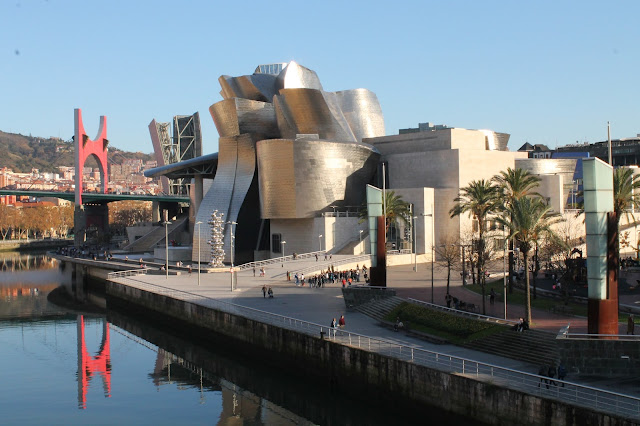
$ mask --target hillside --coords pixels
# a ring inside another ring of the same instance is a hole
[[[0,168],[7,167],[15,172],[26,173],[36,168],[43,172],[57,172],[59,166],[74,166],[73,141],[66,141],[56,138],[47,138],[8,133],[0,131]],[[126,152],[113,147],[109,147],[108,157],[110,164],[120,164],[126,159],[140,159],[146,162],[154,159],[152,154]]]

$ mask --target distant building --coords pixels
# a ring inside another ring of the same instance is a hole
[[[636,166],[640,165],[640,133],[636,137],[617,139],[612,139],[611,143],[612,149],[612,164],[614,167],[627,166]],[[597,157],[608,163],[608,141],[603,141],[590,144],[572,144],[556,148],[558,152],[577,151],[588,152],[591,157]]]

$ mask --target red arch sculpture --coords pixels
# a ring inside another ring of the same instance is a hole
[[[93,374],[97,373],[102,376],[104,392],[106,397],[111,397],[111,372],[110,349],[110,341],[108,324],[105,318],[103,325],[103,334],[99,353],[95,356],[91,356],[88,352],[85,340],[85,327],[83,315],[78,315],[77,320],[78,348],[78,400],[79,408],[86,409],[86,398],[90,380]]]
[[[98,135],[95,140],[90,140],[84,129],[81,109],[74,109],[75,134],[74,132],[75,146],[75,205],[82,205],[83,181],[83,177],[82,172],[87,158],[92,154],[96,157],[100,170],[102,192],[106,193],[108,185],[107,150],[108,142],[107,135],[106,116],[100,116],[100,125]]]

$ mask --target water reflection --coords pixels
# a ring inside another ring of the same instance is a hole
[[[49,261],[28,263],[18,259],[14,264],[41,265],[46,269],[0,272],[0,358],[10,369],[3,370],[0,400],[13,409],[3,411],[3,422],[14,424],[114,424],[121,423],[200,424],[204,423],[262,425],[360,425],[423,424],[426,412],[431,423],[464,425],[478,423],[428,407],[411,407],[405,411],[391,409],[347,389],[333,389],[329,381],[311,380],[289,371],[286,365],[265,362],[261,355],[240,350],[228,339],[201,330],[190,332],[167,321],[132,316],[135,310],[120,311],[108,309],[105,315],[86,315],[87,305],[80,305],[82,312],[71,308],[79,305],[71,304],[61,307],[47,301],[47,295],[72,275],[69,268],[48,268]],[[86,293],[86,299],[103,306],[107,305],[103,295]],[[65,284],[64,289],[71,290],[73,286]]]
[[[78,315],[77,320],[78,380],[78,406],[82,409],[86,409],[87,392],[90,381],[96,373],[100,375],[102,379],[105,397],[111,397],[111,369],[110,348],[109,325],[105,318],[103,320],[102,337],[98,353],[94,356],[90,355],[88,351],[85,336],[85,324],[83,315]]]

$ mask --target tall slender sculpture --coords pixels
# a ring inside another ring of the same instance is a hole
[[[207,242],[211,246],[210,253],[210,266],[215,267],[224,267],[223,262],[225,254],[223,249],[224,239],[222,228],[224,224],[223,218],[224,214],[215,210],[211,215],[209,222],[211,233],[211,239]]]

